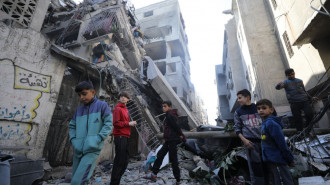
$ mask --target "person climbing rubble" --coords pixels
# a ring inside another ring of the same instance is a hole
[[[177,123],[177,117],[178,117],[176,109],[172,109],[172,103],[169,101],[164,101],[162,104],[162,108],[164,113],[166,113],[164,123],[164,136],[165,142],[161,149],[158,151],[156,160],[151,170],[152,172],[153,173],[147,175],[143,178],[148,179],[149,179],[155,182],[157,181],[157,174],[160,170],[161,165],[166,154],[169,152],[169,159],[172,165],[173,174],[176,180],[176,184],[180,184],[180,172],[177,155],[177,145],[182,142],[186,142],[186,139],[180,128]]]
[[[303,81],[301,79],[295,78],[295,74],[294,70],[290,68],[285,70],[285,74],[287,78],[287,79],[283,81],[276,84],[275,88],[278,90],[284,88],[286,93],[287,98],[290,104],[291,111],[293,115],[295,126],[297,130],[298,131],[302,131],[304,127],[307,127],[313,118],[313,113],[311,105],[309,101],[310,100],[316,101],[319,99],[316,97],[311,97],[306,91],[304,87]],[[302,120],[301,111],[304,111],[306,120],[306,124],[303,124]]]

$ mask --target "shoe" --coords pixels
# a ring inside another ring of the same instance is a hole
[[[156,175],[152,173],[150,174],[149,174],[143,177],[144,179],[148,179],[154,182],[158,181],[157,180],[157,175]]]
[[[182,183],[180,182],[176,182],[176,185],[180,185]]]

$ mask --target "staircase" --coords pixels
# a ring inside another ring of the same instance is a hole
[[[131,97],[130,101],[126,105],[129,112],[131,121],[135,121],[138,123],[135,127],[142,141],[148,149],[149,151],[154,150],[161,144],[159,140],[156,136],[157,132],[156,130],[152,128],[145,118],[143,114],[143,106],[136,96],[141,94],[143,93],[139,92],[138,88],[133,85],[127,78],[121,78],[119,81],[120,90],[129,93],[130,97]]]

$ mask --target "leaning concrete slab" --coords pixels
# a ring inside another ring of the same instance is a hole
[[[168,100],[172,102],[173,106],[173,108],[178,109],[178,112],[180,116],[188,116],[189,125],[191,128],[195,128],[199,125],[194,118],[191,113],[188,109],[176,94],[175,92],[162,74],[154,63],[152,59],[151,58],[146,56],[145,58],[148,62],[147,77],[150,82],[152,87],[153,87],[163,100]]]

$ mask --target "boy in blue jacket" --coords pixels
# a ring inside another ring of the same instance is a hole
[[[104,141],[112,130],[112,114],[106,102],[98,100],[95,96],[95,91],[93,86],[91,82],[83,81],[76,86],[75,91],[79,96],[81,101],[84,105],[81,105],[76,111],[69,125],[69,131],[70,141],[74,150],[73,159],[72,174],[72,178],[71,185],[82,185],[87,183],[93,173],[96,163],[96,161],[103,147]]]
[[[273,116],[274,109],[271,101],[266,99],[262,99],[257,102],[257,107],[258,113],[263,120],[261,130],[261,140],[262,154],[263,160],[266,164],[268,175],[269,180],[273,182],[274,185],[294,185],[288,166],[294,166],[294,158],[289,149],[286,143],[282,130],[283,126],[279,117]]]

